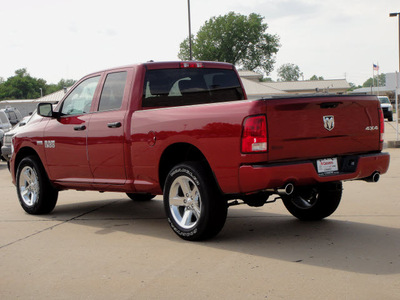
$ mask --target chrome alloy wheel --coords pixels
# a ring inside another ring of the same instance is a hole
[[[172,216],[177,224],[182,228],[187,229],[191,229],[196,226],[200,218],[201,212],[201,199],[199,191],[197,185],[189,177],[185,176],[178,176],[173,182],[169,194],[169,201],[170,209]]]
[[[26,206],[34,206],[37,202],[39,197],[39,193],[40,189],[38,176],[36,172],[33,168],[29,166],[25,166],[20,173],[19,184],[19,191],[22,199]]]

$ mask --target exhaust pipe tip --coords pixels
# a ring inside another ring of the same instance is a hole
[[[294,190],[294,185],[291,183],[287,183],[284,188],[284,190],[286,195],[290,195],[293,194]]]
[[[372,182],[376,182],[375,183],[379,181],[380,179],[380,174],[379,172],[375,172],[371,177],[372,177]]]
[[[293,184],[292,183],[288,183],[281,188],[275,190],[275,194],[276,193],[280,195],[285,195],[289,196],[289,195],[293,194],[295,188]]]
[[[367,182],[370,182],[375,183],[379,181],[380,179],[380,173],[376,171],[377,172],[375,172],[370,176],[364,179],[363,180]]]

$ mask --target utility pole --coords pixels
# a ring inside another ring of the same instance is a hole
[[[398,143],[399,139],[398,124],[399,115],[398,98],[399,80],[398,76],[398,72],[396,70],[396,85],[395,98],[396,116],[396,140]],[[398,25],[399,27],[398,32],[399,38],[398,36],[399,50],[399,72],[400,70],[400,12],[396,12],[398,13],[391,13],[390,12],[389,17],[398,17]]]
[[[191,21],[190,4],[190,0],[187,1],[188,5],[188,17],[189,33],[189,55],[191,61],[193,59],[192,54],[192,44],[191,27]]]

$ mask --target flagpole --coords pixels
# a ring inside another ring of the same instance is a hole
[[[373,91],[374,81],[374,63],[373,66],[372,71],[373,69],[372,80],[371,91],[371,95],[373,95]]]
[[[380,87],[379,82],[379,63],[377,63],[377,94],[379,97],[379,85]]]

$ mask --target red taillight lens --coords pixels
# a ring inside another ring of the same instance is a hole
[[[242,142],[242,152],[245,153],[263,152],[267,151],[267,131],[266,116],[253,116],[247,117],[244,121],[243,125]]]
[[[203,63],[195,62],[181,62],[180,65],[181,68],[204,68],[204,67]]]
[[[379,113],[380,129],[380,142],[383,143],[384,141],[384,117],[383,112],[381,108],[379,108]]]

